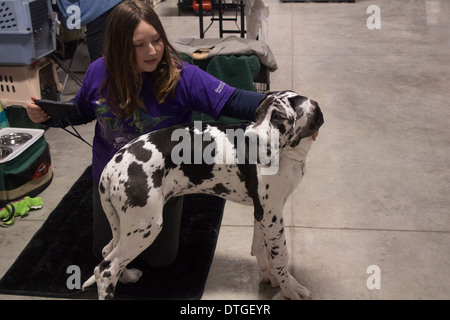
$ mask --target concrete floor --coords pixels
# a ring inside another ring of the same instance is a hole
[[[324,113],[325,122],[307,160],[308,170],[301,184],[288,201],[284,214],[293,275],[311,291],[314,299],[450,299],[450,293],[450,92],[450,2],[446,0],[358,0],[354,3],[281,3],[276,0],[265,0],[270,7],[269,44],[280,68],[271,75],[271,90],[292,89],[319,102]],[[260,283],[255,259],[250,256],[252,233],[252,208],[227,202],[216,252],[202,299],[282,299],[279,290]],[[45,208],[17,221],[11,228],[0,228],[0,277],[4,274],[70,187],[90,162],[90,147],[59,129],[51,129],[46,132],[46,139],[51,146],[54,181],[42,194]],[[198,18],[191,15],[177,16],[176,0],[167,0],[156,8],[170,37],[199,37]],[[371,15],[366,9],[373,4],[380,8],[381,29],[369,30],[366,22]],[[90,124],[77,128],[85,138],[91,139],[94,127]],[[206,37],[218,38],[217,21],[207,33]],[[85,55],[78,53],[79,63],[86,59]],[[0,296],[5,299],[22,297]],[[369,284],[380,284],[375,289]]]

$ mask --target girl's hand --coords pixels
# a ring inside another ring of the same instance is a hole
[[[38,99],[34,97],[31,97],[32,101],[28,102],[26,105],[26,109],[28,116],[32,122],[37,123],[41,123],[49,120],[51,117],[44,111],[38,106],[33,102]]]

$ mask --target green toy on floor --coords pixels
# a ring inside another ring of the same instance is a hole
[[[14,223],[14,218],[20,216],[25,216],[31,210],[35,210],[43,208],[43,203],[42,198],[38,197],[32,198],[28,196],[20,199],[9,203],[5,206],[0,209],[0,220],[6,225],[10,225]]]

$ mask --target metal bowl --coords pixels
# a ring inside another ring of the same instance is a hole
[[[0,159],[1,159],[5,158],[12,153],[12,149],[7,147],[0,147]]]
[[[31,135],[27,133],[11,133],[0,136],[0,141],[2,145],[10,145],[10,146],[23,144],[32,138],[32,135]]]

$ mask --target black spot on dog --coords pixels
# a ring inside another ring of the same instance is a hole
[[[99,271],[102,272],[106,269],[109,269],[110,267],[111,261],[110,261],[105,260],[101,262],[99,266]]]
[[[99,186],[99,190],[101,194],[104,194],[106,190],[102,181],[101,181]]]
[[[180,164],[180,168],[185,176],[188,178],[191,183],[195,185],[199,185],[200,184],[206,180],[212,179],[214,177],[213,170],[214,164],[210,165],[202,163],[203,164],[182,164],[184,163]]]
[[[272,221],[274,224],[277,220],[277,218],[275,214],[272,219]]]
[[[281,135],[287,134],[286,133],[287,130],[284,124],[281,123],[277,125],[277,129],[278,129]]]
[[[148,162],[150,159],[152,155],[152,151],[144,148],[145,142],[146,141],[141,140],[137,140],[137,141],[131,144],[127,149],[127,151],[135,156],[137,160],[144,162]]]
[[[180,152],[180,157],[182,161],[179,165],[180,170],[184,173],[182,174],[187,177],[192,184],[197,185],[201,184],[206,180],[212,179],[214,176],[214,163],[213,158],[215,155],[217,144],[215,140],[211,138],[211,141],[205,140],[203,133],[208,126],[204,122],[202,129],[202,133],[198,133],[195,129],[193,125],[189,126],[189,134],[190,140]],[[190,152],[187,156],[184,152]],[[208,159],[208,163],[204,161]],[[205,151],[210,153],[204,153]],[[208,150],[204,149],[208,148]]]
[[[147,135],[147,141],[153,145],[162,155],[164,160],[164,169],[168,170],[172,169],[178,166],[172,161],[172,155],[171,157],[172,150],[176,145],[180,143],[180,141],[171,139],[173,132],[178,129],[183,129],[189,124],[182,124],[180,125],[173,126],[159,130],[154,131]]]
[[[126,150],[127,149],[123,149],[119,150],[116,154],[115,161],[116,163],[120,163],[123,159],[123,155]]]
[[[247,190],[249,197],[253,200],[254,208],[254,216],[257,221],[261,221],[264,214],[264,210],[259,199],[258,193],[258,189],[257,170],[256,165],[251,165],[247,164],[241,165],[237,164],[239,178],[245,182],[245,186]]]
[[[135,162],[132,162],[128,168],[128,180],[124,183],[125,191],[127,196],[126,205],[133,207],[137,206],[142,207],[147,204],[149,187],[147,183],[147,176],[143,169],[142,165]]]
[[[164,172],[165,170],[161,168],[162,169],[158,169],[153,172],[152,177],[154,187],[157,188],[161,187],[163,178],[164,176]]]
[[[106,300],[111,300],[113,297],[115,289],[115,287],[112,283],[106,288],[105,292],[107,295],[105,297]]]
[[[104,278],[110,278],[111,276],[111,272],[107,271],[103,273],[102,276]]]
[[[224,194],[230,194],[230,190],[227,188],[221,183],[214,185],[213,190],[215,194],[219,195]]]
[[[144,239],[150,236],[151,232],[149,231],[143,235],[143,237]]]
[[[271,252],[271,256],[272,260],[276,255],[277,257],[278,253],[277,249],[279,249],[279,248],[278,246],[273,246],[275,247],[272,247]]]

